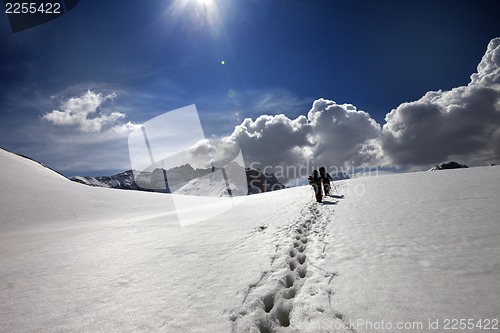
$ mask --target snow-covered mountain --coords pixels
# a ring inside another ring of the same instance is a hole
[[[111,188],[125,189],[134,190],[138,190],[137,186],[134,179],[134,173],[131,169],[127,171],[110,176],[101,176],[97,177],[89,176],[79,176],[71,177],[70,180],[81,183],[86,185],[93,186]]]
[[[238,195],[245,195],[277,190],[286,188],[279,182],[273,174],[265,174],[258,170],[251,169],[239,170],[233,170],[236,168],[244,169],[236,163],[232,163],[226,169],[224,173],[236,176],[231,184],[226,183],[226,180],[221,169],[194,169],[191,165],[187,164],[167,170],[160,169],[156,169],[152,172],[142,171],[142,172],[130,170],[111,176],[101,176],[97,177],[89,176],[79,176],[71,177],[70,180],[87,185],[108,188],[147,191],[199,195],[222,196],[228,193],[227,186],[230,185],[234,193]],[[239,174],[246,174],[246,180],[240,179]],[[156,190],[160,188],[165,188],[168,190]]]
[[[121,189],[148,191],[153,191],[152,189],[162,188],[165,182],[164,171],[169,173],[168,174],[169,185],[174,188],[179,187],[197,177],[201,177],[211,172],[211,169],[194,169],[188,164],[166,170],[156,169],[151,172],[143,171],[129,170],[115,175],[107,176],[99,176],[95,177],[91,176],[79,176],[71,177],[70,180],[87,185],[101,187]],[[162,186],[157,186],[157,183],[161,183]],[[166,191],[170,194],[170,189]]]
[[[313,201],[313,192],[309,186],[234,198],[235,208],[186,227],[179,226],[176,211],[170,200],[176,196],[192,201],[185,209],[201,216],[217,207],[200,205],[205,198],[84,186],[71,181],[36,163],[0,149],[0,332],[359,332],[489,332],[498,328],[500,277],[500,209],[497,201],[500,190],[500,168],[490,167],[365,177],[337,182],[337,187],[343,198],[327,197],[321,205]],[[455,319],[473,329],[452,329]]]
[[[445,170],[449,169],[468,168],[468,166],[454,161],[449,161],[451,162],[444,162],[436,165],[430,169],[428,170],[430,171]]]

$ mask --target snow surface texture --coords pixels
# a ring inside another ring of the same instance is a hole
[[[313,202],[313,193],[309,186],[237,198],[236,208],[196,224],[181,228],[168,198],[173,195],[94,188],[72,182],[34,162],[0,150],[0,254],[0,332],[359,332],[404,331],[395,329],[373,329],[360,323],[422,323],[422,329],[403,330],[410,332],[441,332],[446,319],[498,319],[500,282],[500,209],[498,203],[500,167],[487,167],[371,177],[335,182],[336,188],[345,198],[327,197],[323,206]],[[439,329],[428,328],[428,321],[439,321]],[[197,211],[197,197],[188,197],[193,200],[192,211]]]

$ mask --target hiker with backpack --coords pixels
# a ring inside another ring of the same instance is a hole
[[[322,202],[322,196],[323,198],[322,189],[322,179],[318,170],[313,170],[313,171],[312,175],[308,177],[309,183],[313,187],[315,194],[316,201],[320,203]]]
[[[326,168],[325,166],[321,166],[319,169],[320,178],[321,178],[323,184],[325,195],[325,196],[330,194],[331,184],[332,177],[331,176],[327,171],[326,173]]]

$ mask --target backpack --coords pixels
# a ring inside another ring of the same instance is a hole
[[[327,176],[326,168],[325,166],[321,166],[319,169],[319,173],[321,178],[325,178],[327,177],[326,174]]]
[[[319,182],[321,178],[318,170],[314,170],[311,176],[308,177],[309,183],[311,185],[312,185]]]

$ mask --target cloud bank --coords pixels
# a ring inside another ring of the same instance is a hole
[[[375,166],[418,169],[426,169],[439,162],[453,160],[473,166],[500,162],[500,38],[495,38],[490,42],[482,59],[467,85],[454,88],[448,91],[430,91],[418,100],[400,105],[387,114],[383,125],[379,124],[366,112],[350,104],[339,104],[331,100],[322,98],[315,100],[307,114],[290,117],[265,109],[265,105],[271,105],[273,110],[293,109],[289,106],[298,105],[297,100],[287,104],[287,96],[268,94],[258,106],[259,112],[273,114],[244,119],[229,136],[223,138],[216,143],[206,140],[193,147],[190,153],[205,161],[212,159],[229,162],[241,150],[248,167],[268,167],[267,171],[272,172],[288,167],[316,167],[320,165],[334,166],[345,169],[354,166]],[[124,123],[125,114],[112,109],[110,105],[117,95],[87,91],[79,96],[70,98],[62,102],[60,108],[45,114],[42,118],[51,124],[78,130],[71,132],[77,142],[85,141],[89,133],[100,133],[99,137],[106,136],[107,142],[115,138],[111,132],[122,136],[138,126],[132,122]],[[294,108],[289,114],[299,114]],[[294,176],[283,175],[290,179]]]
[[[356,163],[360,164],[369,162],[380,154],[380,148],[375,140],[380,136],[381,127],[366,112],[358,110],[351,104],[338,104],[333,101],[324,99],[317,99],[306,116],[302,115],[294,119],[290,119],[282,114],[273,116],[267,115],[259,116],[255,121],[249,118],[245,119],[241,125],[237,126],[232,134],[224,140],[237,144],[242,150],[247,161],[254,162],[266,166],[277,166],[302,165],[307,161],[312,164],[340,165]]]
[[[423,165],[448,160],[454,158],[473,164],[483,164],[489,161],[498,161],[499,156],[500,120],[500,38],[495,38],[489,44],[487,50],[471,79],[468,85],[455,88],[449,91],[437,91],[429,92],[420,99],[410,103],[404,103],[386,115],[382,141],[384,154],[390,157],[393,164],[404,165]]]
[[[402,104],[387,114],[385,119],[386,123],[382,127],[366,112],[359,110],[351,104],[338,104],[331,100],[321,98],[315,101],[306,116],[302,115],[292,120],[283,114],[273,115],[262,115],[253,120],[248,118],[235,128],[233,133],[221,141],[238,145],[241,149],[248,164],[257,163],[263,166],[300,166],[306,164],[316,166],[321,164],[342,167],[366,165],[417,168],[426,168],[436,163],[453,159],[472,165],[483,165],[499,161],[500,153],[500,38],[495,38],[489,44],[485,54],[467,86],[458,87],[448,91],[430,91],[417,101]]]

